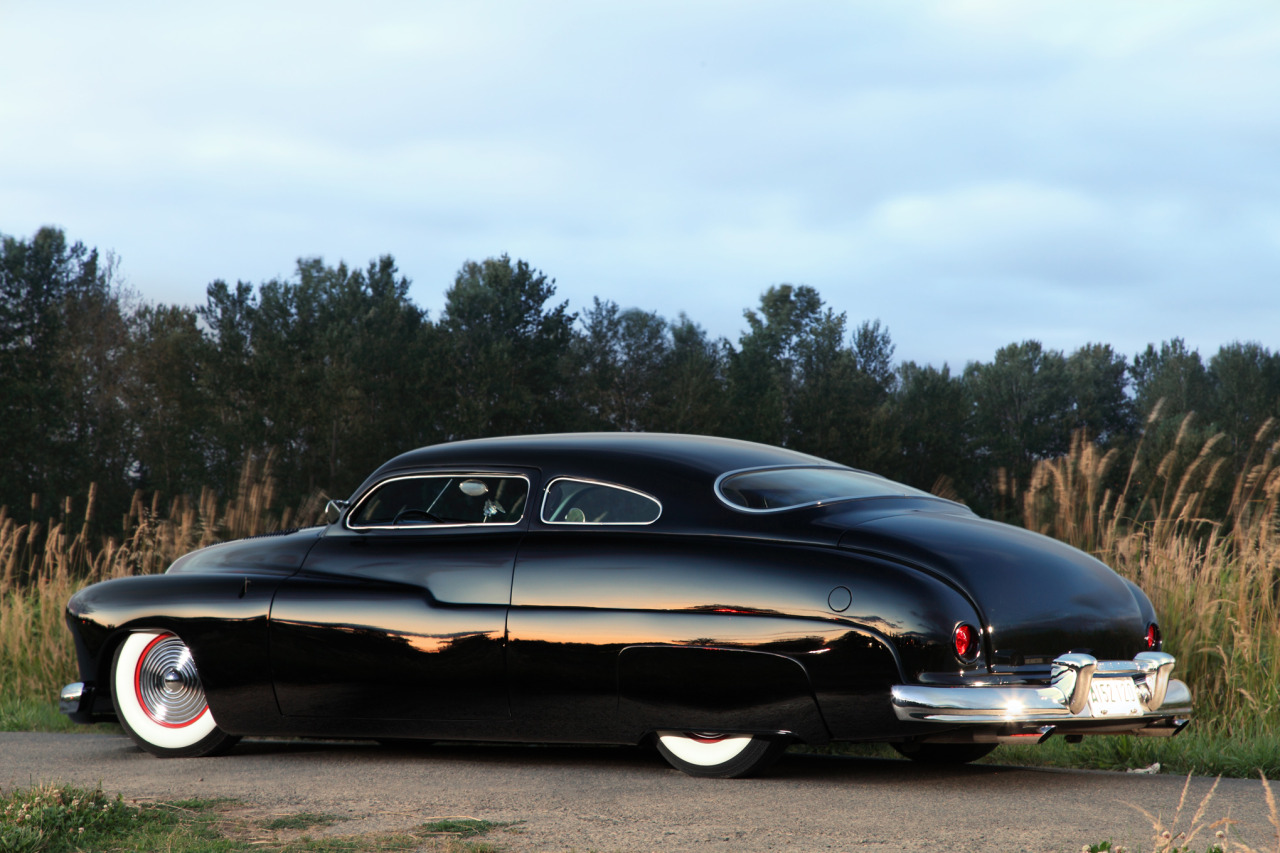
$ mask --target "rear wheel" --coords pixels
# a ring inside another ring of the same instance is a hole
[[[139,747],[160,757],[191,757],[218,754],[231,748],[239,739],[218,728],[211,713],[189,649],[176,635],[168,632],[151,631],[131,634],[116,650],[113,665],[113,697],[119,722]]]
[[[674,767],[693,776],[727,778],[738,778],[763,771],[779,757],[788,744],[784,739],[750,735],[729,735],[717,733],[664,731],[657,733],[655,743],[662,756]]]
[[[938,743],[904,742],[891,744],[894,749],[906,758],[922,763],[942,765],[957,765],[971,763],[989,754],[999,745],[992,743]]]

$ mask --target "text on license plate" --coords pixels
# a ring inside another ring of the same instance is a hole
[[[1139,702],[1134,682],[1129,677],[1119,678],[1092,679],[1089,700],[1092,717],[1121,717],[1140,716],[1143,712]]]

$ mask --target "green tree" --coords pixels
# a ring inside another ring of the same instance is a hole
[[[681,313],[675,323],[668,325],[670,344],[661,363],[653,399],[653,429],[671,432],[716,435],[726,435],[730,418],[725,361],[726,341],[709,339],[703,328]]]
[[[791,432],[790,418],[793,398],[800,379],[797,346],[801,339],[813,336],[815,329],[819,335],[829,337],[830,329],[837,324],[843,333],[843,315],[823,315],[821,299],[815,289],[806,285],[784,284],[770,287],[762,294],[759,309],[743,311],[750,329],[740,337],[739,348],[728,352],[729,395],[735,420],[731,428],[734,435],[744,439],[786,446]],[[812,344],[810,358],[817,358],[818,344]]]
[[[144,305],[135,310],[130,323],[130,377],[127,400],[131,420],[136,432],[136,463],[131,473],[137,486],[146,490],[160,490],[171,496],[184,493],[197,494],[202,487],[210,484],[210,462],[218,440],[215,399],[208,386],[209,361],[215,352],[212,340],[203,335],[195,310],[178,306]]]
[[[1069,418],[1071,430],[1083,429],[1091,439],[1107,443],[1133,438],[1136,428],[1132,403],[1127,394],[1129,368],[1125,357],[1114,352],[1110,345],[1090,343],[1076,350],[1066,359],[1066,370],[1071,406]]]
[[[1142,437],[1139,456],[1131,463],[1132,472],[1129,492],[1135,495],[1145,494],[1152,485],[1165,482],[1170,471],[1185,471],[1217,431],[1213,423],[1213,381],[1198,351],[1188,348],[1182,338],[1174,338],[1156,347],[1150,343],[1143,352],[1135,355],[1130,366],[1135,411],[1140,420]],[[1206,498],[1211,505],[1218,496]],[[1140,511],[1136,505],[1131,511]]]
[[[232,488],[240,467],[249,454],[263,451],[268,445],[266,422],[260,407],[268,397],[257,385],[254,369],[253,324],[258,302],[252,284],[240,281],[232,288],[220,279],[207,285],[205,304],[195,309],[211,345],[204,384],[211,408],[214,438],[207,452],[206,484],[221,489]]]
[[[1143,353],[1135,355],[1130,371],[1133,382],[1134,399],[1137,412],[1144,420],[1151,415],[1156,405],[1163,401],[1160,414],[1164,418],[1179,419],[1188,412],[1205,412],[1211,404],[1211,380],[1197,350],[1188,350],[1183,338],[1175,338],[1162,343],[1158,350],[1150,343]]]
[[[265,281],[254,294],[252,286],[240,282],[234,290],[219,280],[209,286],[206,305],[199,312],[215,350],[210,358],[207,386],[217,401],[214,416],[220,425],[218,446],[210,452],[213,464],[222,463],[222,484],[227,487],[245,456],[273,452],[286,501],[317,491],[345,495],[377,464],[393,453],[436,439],[440,416],[429,404],[439,389],[438,358],[432,371],[435,336],[422,310],[408,299],[409,280],[398,274],[393,257],[383,256],[364,270],[325,265],[321,258],[299,259],[294,279]]]
[[[949,494],[954,488],[957,497],[970,498],[976,473],[971,461],[968,432],[973,405],[969,386],[958,376],[953,377],[946,363],[941,369],[908,361],[898,366],[891,418],[900,431],[896,457],[886,465],[885,473],[918,488]]]
[[[891,363],[893,346],[887,329],[882,329],[879,321],[863,323],[849,341],[846,315],[825,306],[814,287],[785,285],[771,287],[762,295],[759,309],[744,312],[750,329],[741,336],[739,349],[728,351],[729,400],[735,416],[732,430],[739,437],[780,445],[865,468],[877,468],[892,457],[896,441],[895,426],[888,416],[887,402],[894,379]]]
[[[1070,388],[1066,360],[1060,351],[1044,349],[1038,341],[1030,340],[1000,348],[991,364],[971,363],[965,367],[964,381],[974,406],[968,432],[973,438],[971,451],[992,476],[1002,469],[1019,484],[1026,484],[1035,461],[1067,453],[1072,427]]]
[[[852,437],[849,433],[857,413],[851,399],[859,377],[855,361],[846,344],[846,317],[828,308],[814,312],[796,330],[788,344],[789,356],[785,381],[787,407],[783,443],[792,448],[827,458],[847,458],[851,453]]]
[[[895,348],[887,328],[882,328],[879,319],[872,321],[864,321],[855,332],[853,338],[853,348],[857,369],[871,379],[879,390],[886,393],[891,392],[895,387],[897,380],[892,360]]]
[[[789,444],[796,449],[858,467],[881,471],[894,457],[892,449],[897,443],[897,426],[888,415],[889,387],[894,382],[889,361],[893,348],[887,330],[881,330],[879,322],[862,324],[849,345],[846,341],[845,316],[828,309],[809,325],[795,343],[797,378],[791,406]]]
[[[583,334],[576,339],[583,369],[587,379],[582,401],[585,410],[594,415],[600,427],[627,431],[660,429],[662,424],[655,410],[661,387],[663,368],[671,354],[671,342],[666,321],[655,313],[633,308],[621,310],[615,302],[594,298],[592,307],[582,315]]]
[[[1212,389],[1212,404],[1208,414],[1213,424],[1225,433],[1234,454],[1248,453],[1259,429],[1268,418],[1280,416],[1280,353],[1273,353],[1258,343],[1237,341],[1223,346],[1209,361],[1208,374]]]
[[[69,244],[61,230],[45,226],[29,240],[0,235],[0,440],[5,448],[5,460],[0,466],[0,503],[23,507],[34,493],[44,495],[52,511],[63,495],[83,494],[90,482],[98,483],[100,499],[106,511],[113,512],[127,499],[128,487],[125,471],[130,455],[130,429],[122,401],[122,352],[127,343],[121,293],[113,280],[113,263],[78,242]]]
[[[574,379],[579,373],[574,364],[573,327],[577,315],[567,311],[567,302],[545,307],[555,293],[555,282],[520,259],[514,263],[505,255],[480,262],[469,261],[463,264],[446,296],[446,304],[438,327],[446,336],[441,368],[453,393],[441,408],[441,424],[450,439],[579,429],[591,420],[584,414]]]

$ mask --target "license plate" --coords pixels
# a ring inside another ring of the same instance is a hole
[[[1092,716],[1096,718],[1101,717],[1124,717],[1141,716],[1143,712],[1139,702],[1134,682],[1127,678],[1094,678],[1091,683],[1089,701]]]

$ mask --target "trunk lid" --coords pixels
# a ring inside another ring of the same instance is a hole
[[[1055,540],[1017,527],[978,518],[970,513],[915,511],[866,519],[848,518],[849,527],[840,539],[840,547],[883,555],[914,566],[949,582],[970,598],[982,616],[988,659],[999,669],[1043,667],[1065,652],[1083,652],[1102,659],[1129,659],[1146,648],[1144,614],[1128,584],[1100,560]]]

